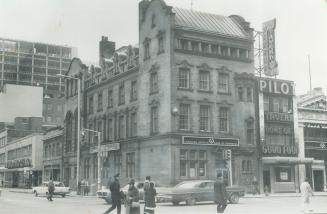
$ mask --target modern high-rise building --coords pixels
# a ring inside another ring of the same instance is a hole
[[[55,96],[59,93],[63,93],[65,89],[63,81],[56,74],[64,74],[68,69],[72,56],[74,56],[76,52],[74,48],[67,46],[63,46],[51,44],[47,44],[38,42],[31,42],[19,40],[0,38],[0,88],[2,88],[5,83],[24,85],[29,85],[44,86],[44,92],[50,96]]]

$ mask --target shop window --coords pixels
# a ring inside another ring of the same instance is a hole
[[[126,177],[129,178],[133,178],[135,175],[135,153],[133,152],[131,153],[127,153],[126,156]]]
[[[180,176],[183,177],[196,178],[200,177],[204,177],[206,176],[207,156],[207,152],[203,150],[197,151],[199,150],[191,150],[181,149],[180,152]]]
[[[291,167],[284,166],[286,167],[276,167],[275,170],[276,182],[290,182],[292,181],[291,176],[292,178],[292,172]]]

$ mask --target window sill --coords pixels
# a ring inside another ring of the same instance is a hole
[[[211,90],[207,90],[199,89],[196,91],[203,93],[209,93],[210,94],[214,92]]]
[[[191,88],[185,88],[179,87],[176,89],[184,91],[188,91],[192,92],[195,90]]]

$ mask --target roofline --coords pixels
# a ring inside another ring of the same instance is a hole
[[[3,40],[17,42],[24,42],[36,44],[49,45],[62,47],[71,48],[71,49],[74,48],[73,46],[63,45],[49,43],[41,42],[37,42],[24,40],[14,39],[2,37],[0,37],[0,40]]]

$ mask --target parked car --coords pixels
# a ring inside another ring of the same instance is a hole
[[[62,195],[60,196],[64,197],[68,194],[70,194],[70,189],[69,187],[65,187],[65,185],[61,182],[54,181],[55,188],[54,195]],[[48,193],[48,186],[49,182],[47,181],[48,182],[44,182],[39,186],[34,187],[33,186],[32,191],[35,195],[36,196],[43,195],[47,195]]]
[[[178,205],[181,202],[185,201],[187,205],[194,205],[198,202],[207,201],[215,201],[214,192],[214,182],[216,181],[210,180],[196,180],[194,181],[188,181],[182,182],[178,184],[172,189],[170,193],[162,194],[157,196],[158,200],[166,200],[164,201],[170,200],[174,205]],[[237,186],[227,187],[228,202],[233,203],[238,203],[240,197],[244,196],[245,192],[243,188]]]

